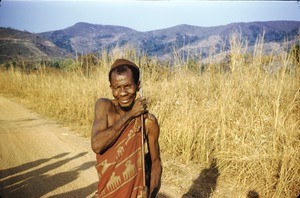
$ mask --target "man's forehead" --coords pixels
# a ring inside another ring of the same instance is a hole
[[[114,70],[111,74],[111,77],[112,81],[120,79],[124,79],[133,80],[133,75],[131,70],[129,69],[127,69],[127,70],[120,73]]]

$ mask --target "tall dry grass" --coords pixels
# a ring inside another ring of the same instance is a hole
[[[144,94],[149,99],[149,110],[157,116],[161,127],[160,143],[164,165],[164,182],[180,186],[181,192],[187,192],[202,170],[214,162],[218,173],[217,177],[210,181],[203,180],[198,182],[213,182],[217,186],[209,195],[213,197],[246,197],[249,192],[255,192],[261,197],[296,197],[300,192],[300,144],[299,113],[300,98],[299,94],[300,80],[299,65],[295,65],[289,53],[274,54],[266,61],[263,55],[263,40],[259,41],[255,47],[253,54],[245,56],[247,45],[239,36],[233,35],[231,39],[230,71],[225,72],[214,64],[209,65],[204,73],[199,72],[202,64],[198,62],[199,70],[192,70],[179,64],[187,64],[184,59],[177,60],[178,65],[169,66],[160,64],[156,59],[149,59],[143,55],[140,60],[134,50],[124,54],[118,51],[102,55],[102,61],[96,69],[87,77],[82,72],[53,70],[42,68],[33,73],[26,74],[17,69],[1,70],[0,77],[0,86],[1,94],[11,97],[15,97],[35,110],[73,128],[88,137],[90,132],[93,116],[93,106],[98,97],[112,97],[110,91],[107,77],[109,66],[115,58],[124,57],[140,63],[143,68],[143,79],[142,83]]]

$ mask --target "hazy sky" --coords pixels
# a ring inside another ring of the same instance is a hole
[[[209,27],[210,26],[224,25],[235,22],[265,21],[284,20],[289,20],[300,21],[300,4],[296,1],[206,1],[200,0],[196,1],[184,0],[153,1],[123,0],[113,0],[73,1],[67,0],[63,1],[43,0],[35,1],[21,0],[17,1],[9,0],[2,0],[0,8],[0,27],[10,27],[21,30],[25,30],[36,33],[67,28],[78,22],[86,22],[94,24],[113,25],[125,26],[140,31],[146,31],[166,28],[181,24],[185,24]]]

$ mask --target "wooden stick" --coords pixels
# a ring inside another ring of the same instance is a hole
[[[143,180],[143,190],[147,189],[146,188],[145,177],[145,156],[144,139],[144,116],[142,113],[141,118],[141,130],[142,136],[141,134],[142,146],[141,150],[142,160],[142,164]],[[140,75],[140,90],[139,88],[140,97],[143,97],[142,84],[142,68],[140,62],[140,56],[139,58]]]

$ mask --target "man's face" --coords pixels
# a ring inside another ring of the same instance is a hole
[[[122,73],[123,74],[118,74],[117,72],[113,72],[111,75],[111,85],[110,85],[114,97],[122,108],[125,109],[131,108],[133,104],[136,97],[136,91],[137,93],[139,87],[138,86],[134,81],[131,70],[129,68],[128,70]]]

